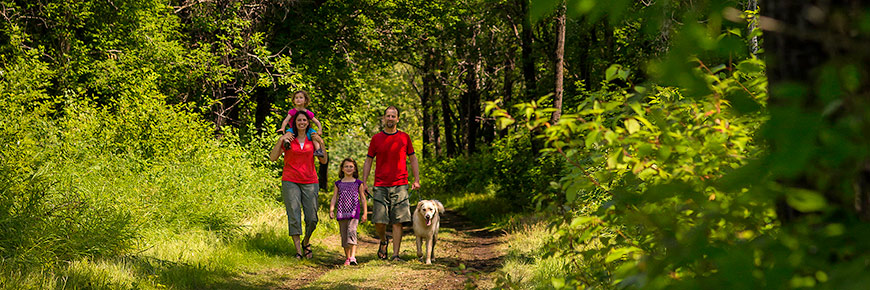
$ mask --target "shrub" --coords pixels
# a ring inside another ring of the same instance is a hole
[[[0,83],[0,114],[13,117],[0,119],[0,227],[0,257],[6,266],[47,265],[84,256],[118,255],[131,249],[145,228],[202,228],[230,232],[245,216],[267,207],[278,187],[261,161],[262,157],[247,152],[236,142],[215,140],[211,127],[189,108],[165,104],[164,96],[154,93],[121,96],[107,104],[98,104],[72,92],[59,100],[46,94],[44,76],[51,73],[37,60],[19,59],[4,70],[8,74]],[[26,71],[34,74],[29,78],[22,77]]]

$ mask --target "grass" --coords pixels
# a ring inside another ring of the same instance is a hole
[[[495,195],[498,185],[490,185],[481,193],[474,192],[456,193],[442,193],[423,198],[432,198],[444,201],[445,207],[458,212],[472,221],[475,225],[485,227],[491,230],[506,232],[505,242],[500,250],[505,253],[502,266],[496,276],[496,288],[525,289],[548,289],[553,288],[552,279],[564,277],[566,272],[571,270],[565,266],[571,263],[567,258],[555,256],[543,257],[547,243],[553,234],[541,217],[533,213],[525,213],[510,208],[509,204]]]
[[[471,221],[477,226],[486,227],[501,224],[512,216],[514,211],[509,204],[495,195],[496,185],[488,185],[483,193],[473,192],[441,192],[417,198],[411,194],[412,206],[420,199],[436,199],[442,202],[446,208],[458,212]]]
[[[544,222],[531,218],[514,224],[509,232],[508,239],[505,244],[506,254],[503,267],[500,271],[499,283],[503,286],[518,289],[552,289],[551,279],[563,277],[565,272],[569,270],[564,266],[570,263],[568,259],[556,256],[543,257],[545,245],[552,234]]]
[[[376,246],[371,241],[361,244],[358,254],[361,266],[348,268],[336,266],[344,259],[338,238],[337,222],[328,218],[326,210],[331,193],[323,193],[320,198],[319,224],[312,240],[315,259],[301,261],[294,258],[295,250],[286,228],[286,217],[283,206],[278,204],[242,220],[235,228],[218,230],[158,228],[145,231],[136,252],[120,257],[97,259],[81,259],[61,265],[53,270],[34,269],[15,271],[0,264],[0,289],[245,289],[286,288],[301,276],[313,279],[305,282],[305,289],[345,289],[428,288],[415,283],[430,283],[433,287],[446,279],[459,283],[468,278],[459,273],[454,262],[444,262],[426,266],[417,261],[414,235],[403,236],[401,257],[408,262],[396,263],[376,259]],[[523,289],[549,287],[551,278],[560,276],[566,261],[556,257],[542,258],[543,248],[550,234],[544,223],[530,216],[510,213],[504,202],[495,197],[493,188],[488,188],[487,192],[412,198],[412,203],[419,199],[432,198],[443,200],[446,206],[461,213],[479,226],[487,226],[505,230],[508,234],[502,250],[506,254],[503,267],[497,275],[500,285]],[[443,228],[440,237],[442,244],[465,242],[455,229]],[[371,238],[374,232],[371,223],[364,223],[358,229],[361,236]],[[396,275],[401,275],[401,281],[396,281]]]
[[[324,262],[316,257],[314,261],[294,259],[295,249],[286,229],[286,217],[282,205],[260,213],[244,221],[240,228],[232,232],[189,229],[178,231],[170,229],[149,230],[142,239],[139,252],[119,257],[100,259],[81,259],[64,264],[54,270],[37,269],[19,270],[1,266],[0,284],[2,289],[232,289],[260,289],[278,285],[289,277],[297,276],[310,269],[313,264]],[[337,235],[337,226],[322,209],[318,214],[320,221],[312,239],[313,248],[323,260],[333,258],[323,253],[339,249],[326,249],[322,237]]]

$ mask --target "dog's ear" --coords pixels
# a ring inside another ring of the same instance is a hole
[[[445,212],[444,206],[443,206],[441,202],[437,200],[433,200],[434,204],[435,203],[439,214]]]

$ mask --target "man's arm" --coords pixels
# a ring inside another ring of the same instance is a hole
[[[367,180],[370,172],[373,159],[372,158],[367,156],[364,163],[363,170],[362,180],[363,182],[362,187],[363,185],[363,190],[367,190]]]
[[[411,190],[417,189],[420,188],[419,168],[417,159],[416,154],[409,156],[412,172],[412,173],[414,177],[414,181],[411,186]]]

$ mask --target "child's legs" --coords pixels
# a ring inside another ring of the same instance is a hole
[[[341,244],[344,250],[345,250],[346,258],[350,258],[351,256],[350,255],[349,246],[347,242],[349,233],[348,228],[350,221],[351,220],[338,220],[340,234]]]
[[[325,148],[325,142],[317,132],[317,131],[312,128],[309,128],[309,130],[307,134],[308,139],[313,141],[315,150]]]
[[[349,247],[350,257],[355,259],[356,253],[356,247],[358,243],[357,240],[357,228],[359,223],[359,219],[352,219],[348,220],[347,235],[347,243]]]
[[[306,132],[308,139],[314,142],[314,146],[315,150],[324,148],[324,144],[323,140],[319,135],[316,130],[312,129],[314,128],[308,128],[310,129]]]

